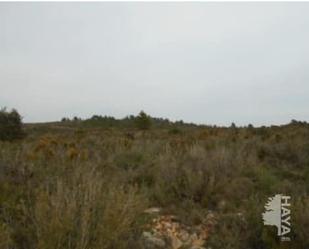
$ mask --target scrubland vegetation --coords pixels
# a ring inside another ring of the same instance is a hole
[[[309,124],[295,121],[287,125],[256,128],[250,126],[239,128],[234,125],[228,128],[220,127],[200,126],[178,122],[173,123],[163,119],[153,119],[142,114],[138,117],[129,117],[120,121],[110,117],[95,116],[87,120],[76,119],[44,124],[28,124],[23,126],[23,130],[27,135],[22,139],[1,139],[0,144],[0,248],[33,249],[99,249],[145,248],[140,239],[148,217],[142,212],[148,207],[161,207],[165,212],[177,215],[185,224],[192,225],[202,222],[207,211],[212,210],[216,215],[218,221],[204,247],[216,249],[309,248]],[[263,226],[261,215],[267,198],[278,193],[292,195],[292,231],[291,242],[280,242],[277,238],[275,228]],[[1,129],[1,138],[6,136],[8,130]]]

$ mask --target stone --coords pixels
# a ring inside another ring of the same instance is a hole
[[[172,249],[178,249],[182,247],[183,243],[182,241],[175,236],[171,236],[171,241]]]
[[[149,208],[145,210],[144,209],[144,213],[151,214],[158,213],[162,210],[160,208],[156,207],[151,207],[153,208]]]
[[[179,234],[180,239],[185,242],[185,241],[189,240],[190,236],[188,232],[184,230],[181,230]]]
[[[164,240],[155,236],[149,232],[143,232],[144,245],[146,249],[155,249],[166,248],[166,244]]]
[[[147,242],[147,249],[163,248],[176,249],[186,248],[191,249],[205,249],[205,245],[212,227],[217,223],[215,214],[212,212],[208,212],[207,216],[206,216],[204,221],[200,224],[195,226],[189,226],[182,224],[180,220],[176,217],[172,215],[158,215],[156,218],[152,219],[152,223],[149,228],[152,228],[150,232],[144,232],[143,235]],[[152,208],[147,210],[148,213],[158,212],[159,210],[156,208]]]

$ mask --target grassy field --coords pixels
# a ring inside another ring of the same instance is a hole
[[[42,124],[27,124],[24,128],[26,135],[24,139],[11,142],[0,142],[0,249],[35,249],[99,249],[146,248],[141,239],[141,235],[150,219],[142,212],[147,208],[160,207],[164,213],[176,215],[182,223],[191,226],[202,223],[207,212],[212,211],[216,217],[217,223],[211,231],[204,247],[215,249],[309,248],[309,124],[292,121],[290,125],[255,128],[251,126],[240,128],[235,127],[225,128],[178,124],[162,122],[144,130],[113,120],[109,123],[87,122],[77,120]],[[280,242],[277,238],[275,229],[262,225],[262,214],[267,198],[278,193],[286,194],[292,196],[292,229],[291,242]]]

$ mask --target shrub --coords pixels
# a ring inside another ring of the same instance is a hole
[[[294,238],[292,238],[298,248],[308,248],[309,246],[308,228],[309,224],[309,198],[307,197],[305,198],[299,199],[296,201],[294,203],[292,214],[293,227],[292,231],[294,234]]]
[[[211,248],[215,249],[219,248],[232,249],[243,249],[248,248],[248,225],[246,221],[239,215],[231,214],[226,214],[221,217],[218,223],[210,237],[208,244]]]
[[[69,118],[65,117],[64,116],[61,120],[61,122],[69,122],[71,120]]]
[[[0,223],[0,248],[2,249],[11,248],[9,247],[11,242],[10,235],[8,229],[6,225],[2,223]]]
[[[0,140],[7,141],[11,141],[13,140],[22,138],[24,134],[22,128],[22,118],[18,112],[14,109],[9,112],[4,108],[0,110]]]
[[[143,111],[142,110],[136,118],[136,124],[137,128],[141,129],[142,130],[148,130],[151,126],[151,117],[148,115]]]
[[[175,127],[172,128],[167,132],[172,135],[177,135],[182,133],[182,132],[179,128]]]
[[[32,233],[27,235],[27,237],[33,237],[30,248],[54,249],[55,248],[64,249],[77,248],[75,249],[90,248],[110,249],[115,248],[120,249],[131,248],[130,244],[136,243],[136,235],[140,234],[140,228],[143,224],[138,224],[138,219],[147,205],[146,201],[143,194],[136,187],[127,185],[125,186],[118,182],[113,181],[101,174],[94,168],[89,169],[82,166],[84,165],[76,165],[69,180],[63,175],[54,180],[50,180],[47,186],[38,188],[35,192],[34,202],[31,207],[24,206],[26,216],[31,218],[32,223],[28,224],[28,229],[32,228]],[[16,248],[25,248],[20,245]]]

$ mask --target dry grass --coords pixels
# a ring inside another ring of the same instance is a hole
[[[209,241],[213,248],[273,248],[275,242],[268,240],[273,231],[262,226],[260,217],[264,203],[268,196],[280,192],[288,194],[298,199],[293,212],[295,223],[293,230],[293,248],[305,248],[309,246],[307,238],[308,215],[308,199],[309,165],[309,127],[305,125],[294,125],[264,129],[244,128],[240,129],[206,128],[202,127],[163,129],[156,128],[143,132],[132,129],[108,128],[58,128],[53,124],[53,129],[32,125],[28,130],[28,137],[22,141],[0,143],[0,248],[24,249],[98,249],[141,248],[139,240],[145,221],[142,210],[151,206],[160,206],[179,217],[183,223],[190,225],[199,223],[206,211],[210,209],[218,213],[221,221]],[[245,221],[240,220],[236,213],[243,213]]]

